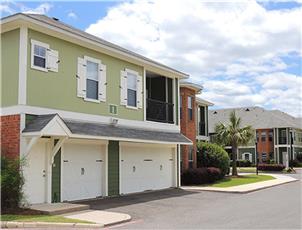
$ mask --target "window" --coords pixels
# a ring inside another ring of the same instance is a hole
[[[193,168],[193,147],[191,146],[189,147],[189,151],[188,158],[189,168]]]
[[[46,64],[47,66],[47,50],[49,47],[49,45],[44,43],[32,40],[31,42],[32,48],[32,60],[31,67],[37,69],[47,71]]]
[[[270,152],[269,154],[269,158],[272,159],[273,159],[273,152]]]
[[[269,134],[269,141],[273,141],[273,131],[270,131]]]
[[[47,72],[49,71],[58,72],[59,56],[59,55],[58,51],[50,49],[49,45],[35,40],[31,40],[31,68]]]
[[[98,75],[99,71],[98,70],[99,68],[97,63],[91,61],[87,61],[87,67],[86,65],[87,70],[86,75],[87,73],[86,85],[87,89],[86,90],[86,96],[89,100],[90,99],[98,100],[98,91],[99,79]]]
[[[265,153],[266,152],[262,153],[262,162],[265,162],[267,158],[267,154]]]
[[[180,96],[180,119],[182,119],[182,96]]]
[[[266,141],[266,132],[261,132],[261,141],[264,142]]]
[[[135,74],[127,72],[127,105],[133,107],[137,107],[137,76]]]
[[[192,102],[193,104],[193,99],[190,95],[188,98],[188,118],[189,120],[193,120],[193,107]]]
[[[256,131],[256,134],[257,142],[259,142],[259,132]]]

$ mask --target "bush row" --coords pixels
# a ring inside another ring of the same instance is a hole
[[[294,159],[296,160],[290,160],[289,163],[289,167],[302,167],[302,162],[298,161],[300,160]]]
[[[221,174],[221,170],[219,168],[211,167],[207,167],[209,168],[202,167],[204,168],[189,169],[182,173],[181,180],[182,178],[182,185],[196,185],[212,183],[222,178]]]
[[[248,160],[237,160],[236,163],[237,167],[251,167],[254,165]],[[232,167],[232,159],[230,162],[230,167]]]
[[[285,169],[285,166],[281,164],[259,164],[258,166],[258,170],[265,171],[281,171]]]

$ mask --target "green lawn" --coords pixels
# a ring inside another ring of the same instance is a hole
[[[77,219],[66,218],[62,216],[50,215],[15,215],[5,214],[0,216],[1,217],[1,221],[9,221],[28,222],[49,222],[68,223],[94,223],[92,222],[79,220]]]
[[[237,178],[227,177],[214,183],[214,184],[209,185],[212,187],[218,187],[223,188],[235,186],[247,184],[253,183],[270,180],[275,179],[274,177],[267,175],[244,175],[246,176],[241,176]]]

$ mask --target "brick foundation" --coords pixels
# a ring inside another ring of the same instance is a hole
[[[13,157],[17,157],[19,156],[20,148],[20,115],[10,115],[6,116],[1,116],[0,119],[1,140],[1,147],[0,145],[1,150],[1,154],[2,156]]]

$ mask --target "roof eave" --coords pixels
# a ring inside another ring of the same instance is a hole
[[[129,50],[129,52],[125,52],[125,51],[117,49],[114,47],[110,47],[106,45],[83,36],[81,36],[82,38],[89,42],[94,44],[95,46],[95,43],[99,46],[105,49],[107,48],[108,51],[115,52],[120,55],[128,56],[134,59],[135,60],[142,62],[142,63],[150,65],[162,70],[169,72],[176,75],[178,78],[183,79],[187,79],[189,78],[189,74],[185,73],[182,72],[165,65],[152,60],[148,58]],[[30,23],[34,23],[43,26],[47,25],[51,27],[55,27],[60,30],[64,31],[64,32],[74,36],[80,36],[80,35],[71,32],[47,23],[46,22],[42,22],[35,18],[25,14],[21,13],[16,14],[5,17],[0,20],[0,25],[19,20],[23,20]],[[81,31],[85,34],[87,32]],[[136,55],[131,54],[131,53],[135,53]],[[94,35],[89,34],[92,36]]]

